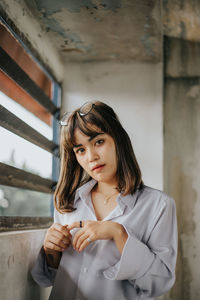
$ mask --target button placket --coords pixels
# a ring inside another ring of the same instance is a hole
[[[85,273],[89,272],[88,271],[88,270],[85,266],[83,269],[84,274]]]
[[[83,261],[81,271],[80,273],[84,274],[83,275],[83,276],[87,275],[85,274],[88,273],[88,266],[87,255],[86,251],[87,250],[83,251]]]
[[[76,300],[81,300],[82,298],[82,296],[80,294],[80,290],[82,290],[83,286],[83,285],[85,282],[85,277],[88,271],[87,264],[87,259],[86,254],[83,250],[82,254],[83,258],[82,259],[82,264],[80,270],[78,281],[77,289],[76,294],[74,298]]]

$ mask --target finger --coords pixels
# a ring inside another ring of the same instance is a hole
[[[53,227],[49,229],[48,236],[51,236],[52,235],[57,237],[58,239],[63,240],[64,240],[64,241],[68,239],[71,240],[72,236],[70,232],[68,230],[67,232],[62,230],[62,231],[57,230],[57,229]]]
[[[47,239],[45,242],[45,247],[48,242],[50,243],[54,243],[53,244],[58,246],[62,248],[66,248],[70,243],[70,240],[67,240],[67,239],[63,241],[63,240],[56,238],[58,237],[52,236],[48,238]]]
[[[68,225],[63,225],[56,223],[52,226],[52,229],[58,230],[57,231],[62,233],[64,235],[68,237],[69,236],[71,236],[71,234],[67,228]]]
[[[68,229],[67,230],[67,225],[64,226],[60,224],[55,224],[55,226],[51,229],[60,233],[64,236],[69,238],[73,237],[72,236]]]
[[[45,239],[46,240],[50,240],[51,242],[52,238],[54,242],[56,241],[60,242],[59,241],[65,242],[63,243],[67,243],[71,241],[71,239],[70,238],[63,235],[63,234],[56,231],[51,231],[53,232],[48,233]]]
[[[50,250],[52,250],[62,252],[65,250],[65,247],[60,247],[60,246],[53,243],[49,241],[49,242],[46,243],[46,245],[44,245],[44,249],[45,251],[49,249]]]
[[[80,228],[80,221],[76,221],[78,222],[74,222],[67,226],[67,228],[69,231],[75,228]],[[84,223],[86,222],[82,221],[82,227],[84,227]]]
[[[72,243],[74,248],[76,249],[76,246],[77,242],[81,235],[83,235],[85,233],[84,229],[81,229],[75,233]]]
[[[57,231],[57,230],[53,230],[49,232],[45,240],[49,240],[53,239],[59,242],[60,241],[61,241],[66,244],[68,244],[71,240],[71,238],[65,236],[60,232]]]
[[[84,249],[92,242],[88,240],[88,236],[81,244],[79,247],[78,252],[80,252],[84,250]]]
[[[79,249],[82,244],[86,239],[87,241],[88,235],[89,234],[85,233],[83,234],[77,239],[75,247],[76,250],[79,251]]]

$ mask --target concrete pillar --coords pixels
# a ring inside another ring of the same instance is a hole
[[[177,279],[174,287],[168,295],[164,296],[165,300],[169,299],[178,300],[195,300],[200,299],[199,279],[200,277],[200,242],[199,244],[200,235],[200,138],[200,43],[184,41],[180,39],[169,38],[165,38],[165,60],[164,97],[164,190],[175,198],[177,209],[179,236],[179,250],[177,266]]]

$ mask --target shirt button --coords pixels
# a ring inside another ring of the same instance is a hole
[[[84,273],[88,272],[88,270],[89,269],[85,268],[83,270]]]

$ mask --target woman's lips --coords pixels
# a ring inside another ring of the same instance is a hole
[[[99,165],[95,167],[91,170],[94,171],[101,171],[105,165]]]

